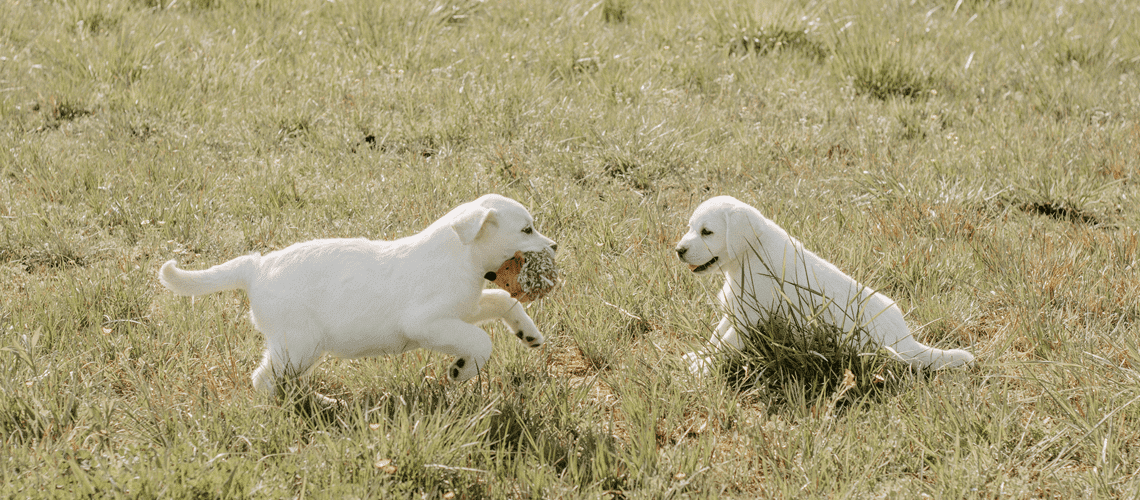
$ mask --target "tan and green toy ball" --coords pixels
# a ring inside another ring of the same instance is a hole
[[[503,263],[497,271],[487,274],[486,278],[508,292],[512,298],[525,303],[540,299],[556,288],[558,281],[558,271],[551,252],[519,252]]]

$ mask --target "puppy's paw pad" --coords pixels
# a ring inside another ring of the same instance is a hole
[[[467,362],[466,358],[458,358],[451,366],[448,372],[448,379],[454,382],[460,382],[468,379],[471,376],[461,377],[464,373],[462,369],[466,366]]]

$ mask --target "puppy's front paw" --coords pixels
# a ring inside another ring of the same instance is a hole
[[[529,347],[534,348],[540,347],[544,342],[544,338],[536,329],[530,329],[529,333],[526,329],[521,329],[516,332],[516,337],[522,342]]]
[[[509,314],[502,318],[503,324],[514,333],[517,338],[525,345],[532,348],[540,347],[544,342],[544,338],[533,321],[520,306],[512,308]]]
[[[695,352],[686,353],[682,358],[683,362],[688,363],[690,373],[699,377],[706,377],[711,374],[712,366],[712,358],[708,356],[704,356],[703,353]]]

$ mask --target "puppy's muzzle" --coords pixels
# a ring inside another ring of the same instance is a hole
[[[719,257],[714,257],[709,261],[703,264],[699,265],[690,264],[684,257],[688,250],[688,247],[677,247],[675,250],[680,260],[688,264],[691,271],[695,273],[699,273],[705,271],[719,260]]]
[[[712,259],[705,263],[699,266],[694,265],[690,264],[689,266],[692,272],[696,273],[700,273],[708,269],[719,260],[719,257],[713,257]]]

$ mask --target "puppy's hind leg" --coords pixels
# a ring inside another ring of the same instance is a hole
[[[260,392],[272,397],[277,395],[279,387],[283,384],[302,378],[312,370],[320,359],[322,353],[309,349],[306,354],[300,355],[296,352],[287,350],[273,342],[269,342],[260,365],[254,372],[251,377],[254,388]]]
[[[937,370],[945,368],[950,368],[968,366],[973,364],[975,360],[974,356],[967,351],[959,349],[943,350],[927,346],[918,342],[910,335],[892,344],[883,346],[897,359],[909,364],[915,368]]]
[[[524,344],[534,349],[544,344],[544,338],[531,317],[527,314],[523,305],[503,290],[484,290],[480,300],[480,312],[468,321],[473,324],[479,324],[496,319],[501,321]]]
[[[492,350],[491,338],[482,329],[467,322],[459,320],[438,320],[425,325],[417,332],[409,332],[420,346],[438,352],[457,357],[446,372],[449,379],[455,382],[462,382],[474,377],[489,361]]]
[[[258,391],[271,397],[276,395],[277,385],[277,378],[276,374],[283,371],[283,364],[279,363],[274,363],[274,357],[271,349],[266,349],[263,355],[262,361],[258,368],[254,371],[251,377],[254,388]]]
[[[910,330],[897,307],[892,307],[875,320],[869,329],[873,341],[890,352],[897,359],[917,369],[926,369],[937,370],[945,368],[968,366],[974,363],[975,359],[971,353],[960,349],[942,350],[925,345],[918,341]]]

